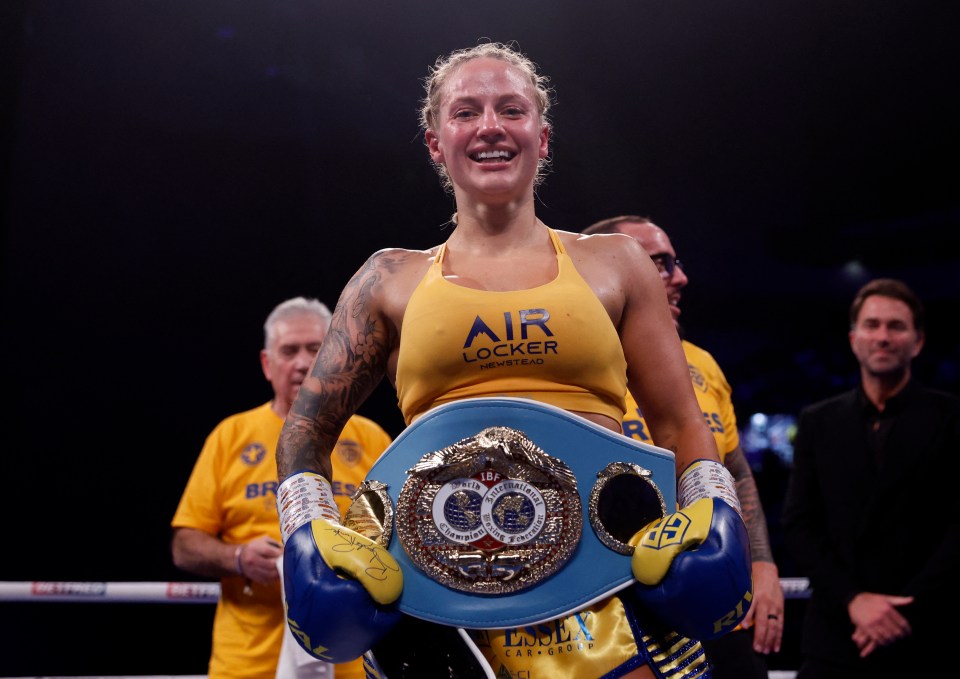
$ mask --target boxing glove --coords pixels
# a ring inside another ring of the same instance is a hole
[[[681,635],[700,640],[712,639],[734,629],[747,613],[752,599],[751,563],[748,536],[741,516],[732,477],[719,462],[698,460],[685,471],[678,486],[678,500],[683,508],[650,524],[630,539],[634,549],[632,568],[638,583],[634,586],[635,594],[655,616]]]
[[[359,657],[390,631],[402,615],[394,604],[402,592],[403,580],[400,567],[384,547],[339,524],[339,515],[328,481],[313,472],[301,472],[287,478],[278,488],[277,499],[284,545],[283,570],[286,616],[289,627],[300,645],[315,658],[333,663],[347,662]]]

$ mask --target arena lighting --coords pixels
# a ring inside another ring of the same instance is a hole
[[[855,282],[865,282],[869,276],[869,272],[866,266],[858,259],[854,259],[849,261],[842,266],[842,274],[845,279]]]
[[[793,452],[793,442],[796,431],[797,421],[795,414],[779,413],[772,414],[757,412],[749,417],[741,435],[741,443],[745,454],[752,460],[757,460],[766,450],[773,451],[785,464],[792,464]]]

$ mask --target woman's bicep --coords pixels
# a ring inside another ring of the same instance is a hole
[[[645,291],[634,295],[626,308],[621,335],[628,364],[628,385],[642,412],[654,441],[661,447],[671,450],[677,455],[678,466],[684,465],[697,457],[711,457],[711,451],[716,455],[716,444],[704,421],[694,393],[686,360],[675,324],[670,314],[665,291],[658,275],[653,278],[644,274],[633,286],[645,286]]]
[[[378,292],[382,282],[383,272],[374,254],[353,277],[344,289],[334,311],[329,329],[285,421],[277,453],[278,470],[281,480],[289,473],[302,469],[318,471],[328,478],[331,472],[329,457],[346,422],[370,395],[383,377],[390,349],[390,339],[393,332],[383,311]]]

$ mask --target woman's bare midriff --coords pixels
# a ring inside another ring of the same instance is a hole
[[[601,414],[575,411],[570,411],[577,415],[617,433],[622,433],[621,423]]]
[[[636,669],[623,676],[623,679],[654,679],[655,676],[650,667],[645,665],[645,666]]]

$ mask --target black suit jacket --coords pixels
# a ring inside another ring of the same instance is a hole
[[[901,410],[892,425],[877,464],[866,445],[865,397],[859,388],[805,408],[799,416],[793,464],[782,516],[786,543],[795,560],[811,581],[812,595],[806,607],[802,644],[803,654],[856,665],[859,652],[850,637],[853,631],[846,606],[857,593],[864,591],[915,597],[915,603],[901,609],[915,629],[910,644],[931,644],[942,629],[934,621],[954,619],[960,587],[960,398],[911,383],[899,396]]]

